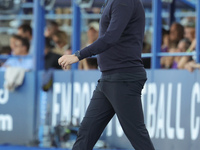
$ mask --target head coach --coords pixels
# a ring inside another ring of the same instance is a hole
[[[116,113],[124,132],[133,146],[137,150],[154,150],[154,149],[144,122],[141,100],[141,91],[147,79],[145,70],[141,58],[141,54],[144,36],[145,20],[145,15],[143,6],[140,0],[106,0],[105,4],[101,11],[102,15],[100,20],[99,37],[93,44],[77,52],[73,55],[63,55],[57,62],[64,68],[71,64],[88,57],[95,55],[97,55],[98,64],[102,73],[101,77],[98,81],[98,84],[93,94],[92,98],[78,132],[78,136],[72,150],[92,150],[107,124]]]

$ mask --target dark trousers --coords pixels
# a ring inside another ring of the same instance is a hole
[[[137,81],[133,81],[129,82],[127,81],[105,82],[100,80],[93,94],[93,96],[87,110],[84,118],[81,124],[81,126],[78,132],[78,136],[73,148],[73,150],[92,150],[95,144],[101,135],[104,129],[114,115],[116,113],[123,130],[134,148],[137,150],[154,150],[154,148],[151,141],[147,130],[144,123],[144,119],[143,114],[141,100],[141,91],[146,80],[141,80]]]

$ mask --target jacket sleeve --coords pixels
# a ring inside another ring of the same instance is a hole
[[[113,46],[117,43],[126,27],[130,20],[132,16],[134,7],[130,0],[118,0],[120,1],[115,1],[111,7],[111,18],[110,23],[104,35],[103,35],[97,39],[94,43],[87,47],[86,47],[80,51],[80,60],[84,58],[93,56],[94,55],[99,54],[107,50]]]

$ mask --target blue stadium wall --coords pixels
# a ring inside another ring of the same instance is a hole
[[[27,72],[23,85],[13,92],[9,92],[3,89],[4,75],[2,71],[0,75],[0,144],[6,143],[18,145],[26,145],[33,139],[35,134],[41,126],[45,125],[46,110],[50,111],[50,124],[54,126],[61,121],[71,121],[75,124],[79,124],[83,117],[87,106],[89,104],[92,93],[100,76],[99,71],[73,71],[75,72],[54,71],[54,77],[53,88],[48,92],[43,92],[41,89],[42,75],[41,71],[38,75],[38,91],[35,92],[34,87],[37,82],[35,82],[35,72]],[[143,90],[142,98],[145,120],[147,127],[156,149],[169,150],[196,150],[200,149],[200,95],[200,73],[198,70],[194,73],[190,73],[184,70],[147,70],[148,80]],[[116,117],[114,117],[104,132],[102,136],[111,146],[121,148],[131,148],[131,146],[124,134]],[[47,104],[50,106],[47,109]]]

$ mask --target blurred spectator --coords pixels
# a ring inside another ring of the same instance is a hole
[[[191,44],[191,43],[188,39],[184,39],[180,41],[178,45],[176,53],[177,52],[186,52],[187,50]],[[184,56],[175,56],[173,60],[172,68],[175,69],[183,69],[181,68],[179,67],[186,64],[181,64],[185,62],[180,61],[182,60],[180,59]]]
[[[177,45],[180,40],[184,38],[184,28],[181,24],[177,23],[173,23],[171,26],[170,30],[169,39],[170,43],[168,44],[176,44]]]
[[[62,55],[67,54],[71,54],[71,50],[69,45],[67,41],[68,41],[68,39],[67,34],[63,31],[59,31],[55,32],[52,36],[52,38],[55,44],[55,47],[53,51],[58,54]]]
[[[53,52],[52,53],[52,48],[53,50],[54,46],[51,42],[51,39],[50,38],[46,38],[45,41],[45,69],[47,70],[51,68],[58,69],[62,69],[60,65],[58,64],[58,60],[62,55],[57,54]]]
[[[22,37],[25,38],[27,38],[29,41],[30,45],[29,54],[33,54],[33,50],[32,39],[32,29],[30,25],[26,24],[22,24],[22,25],[18,27],[18,31],[17,34]]]
[[[47,24],[45,31],[45,37],[50,38],[52,38],[52,35],[58,31],[59,30],[59,26],[57,22],[53,21],[48,21]]]
[[[32,39],[32,29],[30,25],[26,24],[22,24],[22,25],[18,27],[18,33],[17,34],[24,38],[27,38],[30,42]]]
[[[54,53],[55,52],[52,52],[53,47],[54,49],[54,44],[52,43],[52,39],[50,38],[45,38],[45,52],[44,50],[45,56],[45,70],[43,74],[42,83],[42,88],[44,91],[48,91],[52,86],[53,82],[53,75],[54,69],[62,69],[60,65],[58,64],[58,60],[62,55]]]
[[[179,67],[186,64],[183,63],[186,63],[180,60],[185,56],[165,56],[167,57],[162,57],[161,60],[161,66],[164,68],[183,69],[181,68]],[[169,52],[171,53],[182,52],[186,52],[190,45],[191,44],[189,40],[187,39],[183,39],[178,43],[178,47],[176,48],[175,44],[174,46],[170,48]]]
[[[169,43],[169,34],[170,32],[168,30],[162,29],[162,41],[161,52],[167,52],[168,51]]]
[[[196,63],[195,62],[195,58],[190,56],[183,56],[180,60],[180,62],[178,66],[179,69],[186,69],[190,71],[192,70],[189,70],[193,68],[190,68],[190,64]],[[195,50],[196,46],[196,39],[194,39],[191,44],[187,50],[187,52],[191,52]]]
[[[190,40],[191,43],[195,38],[195,22],[188,22],[184,27],[184,37]]]
[[[194,56],[190,57],[192,56],[184,56],[181,61],[185,64],[179,67],[182,67],[180,68],[186,69],[191,72],[196,68],[198,68],[199,64],[196,63],[196,57]],[[191,46],[188,48],[187,52],[191,52],[195,50],[196,46],[196,40],[195,38],[192,42]]]
[[[30,47],[28,39],[21,37],[17,37],[15,43],[15,48],[13,50],[13,55],[16,56],[20,56],[18,57],[11,57],[8,59],[6,61],[1,68],[1,70],[5,71],[4,70],[8,67],[17,67],[22,68],[28,70],[32,70],[33,68],[33,62],[31,58],[27,57],[24,57],[28,55],[29,49],[29,45]]]
[[[12,52],[13,50],[14,48],[15,50],[15,43],[17,38],[21,36],[14,34],[10,37],[10,47]]]
[[[97,40],[99,35],[99,23],[97,22],[91,22],[89,25],[89,29],[87,33],[88,40],[86,46],[88,46]],[[82,60],[82,61],[79,62],[79,69],[85,70],[94,69],[98,69],[97,58],[93,57],[89,58],[87,58]]]
[[[11,53],[11,48],[8,46],[3,46],[0,50],[0,55],[10,55]],[[6,60],[7,59],[0,59],[0,67],[3,65]]]
[[[161,67],[162,68],[168,69],[172,67],[173,60],[173,56],[163,56],[165,57],[161,57],[160,61]],[[172,53],[176,52],[176,47],[177,49],[176,44],[171,44],[169,47],[169,48],[168,52]]]
[[[99,35],[99,23],[97,22],[91,22],[89,25],[89,29],[87,33],[88,39],[87,46],[88,46],[97,40]]]

